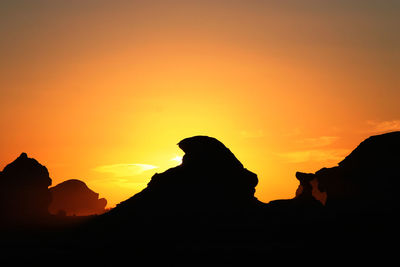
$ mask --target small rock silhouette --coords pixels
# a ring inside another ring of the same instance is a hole
[[[68,216],[76,215],[79,216],[84,216],[96,214],[101,214],[105,212],[105,207],[107,203],[106,199],[104,198],[99,199],[99,194],[89,189],[87,185],[83,181],[72,179],[63,182],[49,189],[52,195],[52,201],[49,207],[50,214],[64,214]]]

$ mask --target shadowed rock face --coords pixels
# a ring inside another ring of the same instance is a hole
[[[103,198],[99,199],[99,194],[89,189],[85,183],[79,180],[73,179],[61,183],[49,189],[52,195],[52,201],[49,207],[49,212],[53,214],[62,214],[64,213],[69,216],[74,215],[83,216],[97,214],[101,214],[105,212],[105,207],[107,203],[106,199]]]
[[[39,163],[34,158],[28,158],[27,153],[22,153],[16,160],[6,166],[0,174],[0,212],[6,220],[15,221],[21,220],[28,221],[31,219],[36,219],[48,215],[48,207],[51,201],[51,195],[48,189],[52,181],[50,177],[47,168]]]
[[[370,137],[364,141],[349,155],[335,167],[331,168],[324,168],[318,171],[315,174],[295,173],[301,184],[296,197],[304,197],[313,195],[313,197],[318,198],[317,191],[326,194],[326,206],[332,209],[342,211],[356,210],[365,211],[391,211],[398,207],[398,195],[400,175],[400,132],[394,132]],[[304,190],[305,187],[312,188],[313,184],[317,188],[313,190]]]
[[[197,214],[222,213],[256,206],[261,203],[254,197],[255,187],[258,182],[257,176],[243,167],[239,161],[228,148],[215,138],[204,136],[195,136],[181,141],[178,145],[185,153],[182,164],[163,173],[154,175],[146,188],[142,191],[113,209],[109,214],[122,214],[132,212],[160,216],[177,215],[181,216]]]

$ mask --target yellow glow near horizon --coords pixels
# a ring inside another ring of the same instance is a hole
[[[113,165],[109,165],[99,166],[93,169],[94,171],[106,173],[110,173],[117,177],[121,177],[132,176],[140,174],[148,170],[156,169],[159,167],[147,164],[111,164]]]

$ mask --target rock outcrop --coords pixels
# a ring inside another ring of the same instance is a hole
[[[394,132],[370,137],[364,141],[342,161],[336,166],[332,168],[324,168],[318,171],[314,174],[308,174],[299,172],[295,174],[301,183],[298,189],[297,198],[314,198],[319,200],[326,205],[328,209],[341,212],[351,211],[370,212],[391,212],[398,208],[399,201],[398,195],[400,176],[400,132]],[[308,190],[304,190],[307,186]]]
[[[48,189],[52,181],[49,175],[47,168],[34,159],[28,157],[26,153],[22,153],[16,160],[6,166],[0,174],[0,213],[2,216],[2,222],[7,221],[11,222],[16,221],[27,222],[41,218],[42,218],[48,215],[48,207],[51,201],[51,195]]]
[[[258,182],[257,175],[246,169],[228,148],[215,138],[204,136],[197,136],[183,139],[178,145],[185,153],[182,164],[152,177],[146,188],[129,199],[121,203],[107,215],[128,216],[133,213],[143,215],[172,217],[177,218],[184,216],[219,214],[231,213],[256,207],[262,204],[254,196],[256,186]]]
[[[50,250],[56,255],[73,255],[76,259],[86,255],[91,260],[104,261],[104,257],[95,257],[99,255],[111,255],[109,259],[116,260],[142,262],[146,265],[153,265],[152,260],[160,260],[161,264],[182,262],[202,265],[212,263],[225,263],[228,258],[234,263],[241,262],[252,265],[252,258],[256,263],[269,261],[274,255],[279,260],[291,255],[331,260],[343,256],[340,261],[349,261],[348,255],[353,255],[358,263],[366,255],[378,255],[380,261],[390,255],[396,255],[395,245],[398,228],[396,215],[398,200],[400,132],[370,137],[362,143],[336,167],[323,169],[313,174],[297,173],[300,184],[295,199],[277,200],[264,205],[254,197],[257,176],[243,167],[231,151],[215,138],[199,136],[183,139],[179,144],[185,153],[182,164],[159,174],[154,175],[146,188],[107,213],[83,219],[85,224],[68,223],[83,217],[71,217],[51,216],[58,226],[49,231],[36,230],[27,235],[23,230],[16,238],[15,231],[1,231],[0,248],[4,255],[12,255],[12,260],[23,255],[42,255],[47,258]],[[37,181],[43,191],[47,190],[49,179],[47,170],[35,161],[23,155],[13,163],[6,167],[1,176],[1,196],[13,187],[5,183],[14,181],[16,190],[28,183],[25,179]],[[78,187],[87,193],[89,189],[79,181],[71,180],[52,188],[62,188],[66,195],[75,194]],[[10,203],[25,203],[24,209],[35,202],[37,197],[46,195],[42,192],[21,202],[17,202],[24,197],[16,196]],[[96,193],[90,192],[90,199],[100,201]],[[37,188],[28,186],[26,190]]]
[[[79,216],[84,216],[104,213],[107,202],[105,198],[99,199],[99,194],[93,191],[82,181],[74,179],[72,179],[63,182],[49,189],[52,195],[52,201],[49,207],[49,212],[52,214],[64,214],[68,216],[76,215]]]

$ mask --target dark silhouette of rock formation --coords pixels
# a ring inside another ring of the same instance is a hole
[[[89,218],[83,225],[70,231],[57,230],[58,236],[50,232],[46,235],[36,234],[27,236],[23,233],[17,239],[12,232],[7,239],[0,239],[0,251],[7,255],[14,253],[21,255],[40,253],[47,257],[48,251],[57,252],[61,255],[71,255],[71,259],[86,257],[103,264],[103,255],[109,255],[112,263],[119,259],[125,262],[134,259],[136,263],[142,260],[147,267],[153,260],[162,260],[161,264],[192,263],[225,263],[228,258],[233,263],[243,260],[243,265],[250,266],[251,259],[261,259],[265,266],[272,258],[280,260],[292,257],[298,265],[299,260],[319,262],[340,259],[341,263],[353,257],[358,265],[365,255],[379,255],[379,263],[389,255],[397,255],[392,247],[395,241],[393,233],[398,232],[398,224],[393,215],[381,216],[395,213],[398,201],[396,196],[399,180],[399,165],[400,131],[369,138],[363,142],[336,167],[322,169],[314,174],[296,173],[300,185],[293,199],[271,201],[268,205],[260,202],[253,196],[258,180],[256,175],[244,168],[232,152],[216,139],[204,136],[196,136],[182,140],[178,145],[185,153],[182,164],[152,177],[146,188],[107,213]]]
[[[262,204],[254,197],[255,187],[258,182],[257,175],[244,168],[240,162],[228,148],[215,138],[204,136],[195,136],[180,141],[178,145],[185,153],[182,164],[159,174],[155,174],[144,190],[125,201],[121,203],[108,214],[108,216],[122,216],[129,217],[133,214],[140,215],[177,217],[192,216],[205,216],[229,213],[258,207]]]
[[[326,208],[332,211],[345,212],[391,212],[398,208],[399,201],[398,195],[400,176],[400,132],[389,133],[370,137],[364,141],[342,161],[336,167],[328,168],[323,168],[314,174],[310,174],[298,172],[296,176],[300,181],[301,184],[298,190],[297,198],[312,198],[323,200],[325,194],[326,204]]]
[[[178,145],[185,153],[182,164],[159,174],[155,174],[144,190],[118,205],[117,207],[93,221],[89,228],[93,230],[89,240],[101,234],[107,243],[122,244],[115,251],[131,251],[132,246],[169,254],[176,254],[188,260],[204,257],[213,257],[245,255],[270,256],[276,253],[284,253],[288,255],[295,252],[304,255],[322,255],[326,252],[331,257],[340,252],[349,250],[354,246],[364,251],[379,243],[382,248],[387,249],[392,240],[388,238],[395,228],[389,216],[380,216],[373,213],[370,204],[376,201],[375,207],[382,211],[395,204],[394,193],[397,188],[397,180],[393,181],[398,173],[398,133],[369,138],[364,142],[337,167],[326,169],[321,172],[333,172],[328,178],[320,178],[321,170],[315,174],[296,174],[300,182],[296,197],[292,199],[271,201],[267,204],[259,202],[254,196],[257,176],[244,168],[231,151],[216,139],[204,136],[196,136],[182,140]],[[342,217],[336,212],[344,206],[360,209],[366,207],[363,214],[344,213]],[[391,203],[384,203],[385,192],[389,192]],[[376,188],[382,182],[389,184]],[[88,233],[86,228],[81,232]]]
[[[48,207],[51,201],[51,195],[48,189],[52,181],[50,177],[47,168],[34,159],[28,157],[26,153],[22,153],[16,160],[6,166],[0,174],[0,213],[2,216],[2,222],[6,221],[13,222],[26,222],[39,219],[48,215]]]
[[[83,181],[72,179],[63,182],[49,189],[52,195],[52,201],[49,207],[49,212],[52,214],[64,214],[68,216],[76,215],[79,216],[84,216],[104,213],[107,202],[105,198],[99,199],[99,194],[89,189],[87,185]]]

